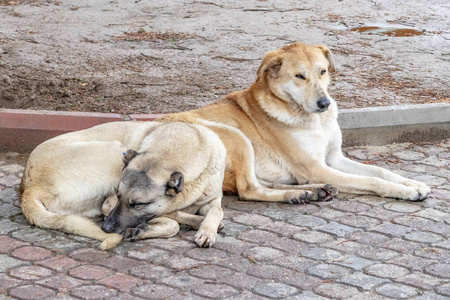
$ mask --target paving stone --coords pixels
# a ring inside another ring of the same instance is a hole
[[[318,278],[317,277],[305,274],[304,273],[294,272],[291,276],[284,278],[278,279],[274,279],[274,280],[296,287],[300,290],[311,290],[323,284],[323,280]]]
[[[230,220],[223,220],[224,226],[225,227],[221,230],[221,234],[227,236],[232,236],[234,237],[243,232],[253,229],[251,226],[244,225],[229,221]]]
[[[0,189],[0,201],[5,201],[3,202],[11,204],[13,203],[20,198],[17,192],[14,188],[3,188],[5,189]]]
[[[14,175],[8,175],[0,177],[0,185],[7,187],[14,187],[20,184],[21,180],[21,179]]]
[[[351,273],[352,272],[348,269],[341,266],[336,265],[332,264],[317,264],[308,268],[307,271],[308,274],[313,275],[319,277],[323,279],[336,279],[347,275]]]
[[[244,290],[255,286],[263,281],[262,279],[258,278],[242,273],[235,273],[235,274],[228,276],[218,276],[217,281],[217,282],[226,284],[234,287],[238,289]]]
[[[367,275],[361,272],[355,272],[355,273],[344,276],[338,280],[338,282],[345,283],[349,285],[354,286],[363,290],[371,290],[375,287],[383,283],[391,282],[389,281],[391,280],[376,277]]]
[[[285,284],[279,283],[273,283],[269,282],[267,283],[261,283],[255,286],[253,289],[255,293],[266,297],[273,298],[280,298],[290,296],[299,292],[297,289],[291,286]]]
[[[359,213],[365,211],[366,211],[372,208],[371,206],[366,204],[354,201],[340,201],[336,203],[331,205],[332,208],[335,209],[347,212],[355,213]]]
[[[8,203],[9,204],[0,204],[0,216],[2,216],[4,218],[8,218],[18,214],[21,213],[21,209],[12,205]]]
[[[21,225],[14,222],[12,222],[8,219],[1,219],[0,222],[0,234],[7,234],[19,229],[23,228],[24,226]]]
[[[450,297],[450,283],[447,283],[442,285],[438,287],[437,287],[436,291],[440,294]]]
[[[412,273],[414,274],[409,274],[405,276],[397,278],[395,281],[409,285],[415,286],[425,290],[431,290],[436,286],[442,283],[444,281],[443,280],[426,274],[420,273]]]
[[[432,221],[424,218],[417,217],[410,215],[405,215],[407,216],[403,216],[395,218],[392,220],[397,224],[398,224],[406,226],[419,230],[427,230],[435,224],[436,223]]]
[[[118,296],[118,291],[106,287],[101,285],[85,285],[71,290],[71,295],[78,297],[82,299],[90,300],[99,299],[108,299],[114,296]]]
[[[401,284],[393,283],[388,283],[378,287],[375,289],[377,293],[388,297],[404,299],[409,299],[414,297],[418,295],[418,293],[417,288]]]
[[[410,271],[406,268],[399,266],[391,264],[374,264],[376,265],[372,265],[365,268],[365,272],[370,275],[376,276],[384,278],[394,279],[405,275],[410,273]]]
[[[152,248],[154,247],[166,250],[172,252],[182,254],[180,253],[185,253],[192,249],[197,248],[196,244],[192,241],[188,241],[181,239],[178,237],[172,237],[174,238],[165,239],[167,238],[149,239],[145,240],[145,243],[148,244],[147,248]]]
[[[29,263],[29,262],[13,258],[3,254],[0,254],[0,272],[4,272],[8,269],[30,264]]]
[[[344,212],[326,207],[325,207],[320,210],[314,213],[313,216],[315,216],[324,219],[330,220],[334,220],[340,218],[344,218],[350,215],[349,213]]]
[[[301,215],[297,214],[287,218],[286,221],[287,222],[294,225],[299,226],[311,227],[312,228],[327,224],[326,223],[326,221],[320,218],[314,216],[308,215]]]
[[[44,230],[40,228],[34,227],[30,228],[28,228],[18,231],[15,232],[11,235],[15,238],[25,241],[37,243],[35,242],[44,242],[49,240],[53,240],[51,231]]]
[[[427,247],[415,252],[414,251],[414,255],[418,256],[435,260],[442,261],[450,263],[450,251],[448,250],[438,248],[428,247]]]
[[[112,268],[120,272],[125,273],[131,269],[135,267],[139,266],[143,263],[142,262],[132,259],[120,256],[114,256],[116,257],[107,258],[102,260],[96,263],[110,268]]]
[[[450,239],[447,239],[438,243],[433,244],[432,246],[443,248],[450,250]]]
[[[90,262],[90,263],[94,262],[98,262],[106,258],[108,258],[112,256],[110,253],[103,251],[87,248],[81,248],[83,249],[78,249],[74,251],[69,254],[70,256],[71,257],[77,260],[80,260],[84,262]]]
[[[350,297],[359,293],[358,289],[350,286],[337,283],[326,283],[314,288],[315,289],[313,291],[317,294],[330,298],[337,299],[345,299],[350,298]]]
[[[21,299],[31,299],[29,300],[45,299],[49,297],[54,296],[56,293],[52,290],[44,287],[32,285],[25,285],[23,286],[15,287],[10,290],[9,293],[10,296],[15,297]]]
[[[413,178],[412,179],[422,182],[428,185],[433,187],[435,186],[437,187],[447,183],[447,179],[431,175],[420,175]]]
[[[212,248],[194,248],[186,253],[187,256],[194,259],[212,262],[228,257],[227,253],[218,249]]]
[[[422,249],[423,246],[420,243],[408,241],[398,238],[393,238],[379,244],[380,247],[382,247],[390,249],[399,251],[403,253],[411,253],[418,250]]]
[[[404,254],[404,255],[394,258],[388,261],[388,263],[394,264],[398,265],[403,266],[413,271],[423,271],[423,269],[427,266],[428,266],[437,262],[436,260],[429,259],[415,256],[410,254]]]
[[[383,205],[384,208],[388,210],[394,211],[402,213],[412,213],[417,212],[421,210],[421,206],[414,204],[406,202],[398,201],[395,202],[387,203]]]
[[[380,251],[380,248],[376,246],[367,245],[363,245],[360,249],[356,250],[356,254],[362,257],[369,259],[377,260],[382,261],[387,261],[392,259],[401,255],[399,252],[387,249],[382,249],[384,250]]]
[[[205,284],[201,286],[194,287],[193,292],[198,295],[207,297],[212,298],[224,298],[231,297],[235,295],[239,294],[239,290],[236,289],[230,286],[222,284]]]
[[[394,212],[395,211],[390,211],[381,207],[375,207],[370,210],[365,211],[358,214],[367,216],[386,221],[389,221],[397,217],[403,216],[402,215],[402,213]]]
[[[235,238],[236,237],[227,236],[223,237],[219,235],[216,240],[216,243],[214,244],[214,248],[222,250],[228,253],[235,254],[239,254],[246,250],[247,249],[255,247],[256,245],[252,243],[246,241],[242,241]]]
[[[216,280],[221,277],[224,276],[224,277],[232,275],[234,272],[231,270],[220,266],[212,265],[207,265],[205,266],[201,266],[197,268],[189,270],[189,273],[194,276],[206,279],[214,279]]]
[[[323,260],[334,260],[338,259],[342,257],[342,254],[337,251],[324,248],[309,248],[311,249],[306,249],[301,252],[302,256],[307,257],[312,259]]]
[[[66,256],[62,255],[58,255],[44,260],[35,262],[35,264],[58,271],[63,272],[65,272],[70,269],[74,267],[79,265],[80,263]]]
[[[69,275],[80,279],[89,280],[98,280],[108,276],[112,274],[112,270],[109,269],[104,267],[93,265],[83,265],[78,267],[74,268],[69,271]]]
[[[274,223],[263,228],[265,230],[279,234],[280,236],[289,237],[301,231],[307,229],[304,227],[296,226],[280,221],[275,221]]]
[[[24,266],[19,268],[11,269],[9,272],[11,276],[21,279],[26,280],[39,280],[48,277],[52,276],[52,271],[46,268],[41,267],[37,266]]]
[[[334,241],[326,243],[321,245],[323,247],[331,248],[338,251],[342,252],[346,254],[353,254],[365,246],[363,244],[356,242],[351,239],[345,238],[339,238]]]
[[[186,273],[180,272],[178,272],[174,275],[169,277],[158,279],[157,278],[157,283],[161,283],[167,285],[178,288],[184,291],[189,290],[189,291],[193,289],[194,287],[203,285],[205,283],[204,279],[197,278]]]
[[[140,279],[125,274],[117,273],[113,275],[112,275],[101,280],[98,282],[108,287],[117,289],[123,292],[125,292],[129,290],[134,287],[139,286],[144,282]]]
[[[246,272],[250,269],[255,267],[255,260],[247,257],[245,258],[239,256],[235,256],[235,257],[222,260],[218,262],[215,262],[216,265],[223,266],[238,272]]]
[[[205,262],[196,260],[189,258],[181,256],[174,255],[172,258],[164,262],[163,265],[170,268],[178,270],[182,270],[200,266],[206,264]]]
[[[25,246],[20,248],[19,248],[11,252],[11,256],[24,260],[31,261],[41,260],[47,258],[51,256],[51,252],[50,250],[38,247],[30,246]]]
[[[283,257],[276,260],[271,263],[284,267],[292,269],[298,272],[302,272],[306,271],[307,268],[316,263],[314,260],[309,259],[302,257],[294,255],[291,256]]]
[[[351,216],[347,216],[340,218],[336,219],[335,221],[342,224],[358,228],[365,229],[380,224],[381,222],[380,220],[366,216],[358,215],[349,215]]]
[[[388,198],[379,197],[379,196],[362,195],[358,195],[355,199],[357,201],[363,203],[368,204],[372,206],[380,206],[390,201]],[[381,209],[383,208],[378,208]]]
[[[282,281],[287,278],[292,277],[294,273],[292,270],[278,266],[273,265],[261,264],[254,264],[254,267],[247,270],[247,274],[258,278],[269,279],[275,279],[278,281]]]
[[[23,242],[16,239],[11,238],[5,235],[1,235],[0,238],[0,252],[1,254],[5,254],[16,248],[21,247],[27,245],[29,245],[29,243]]]
[[[338,260],[334,260],[333,263],[336,264],[353,269],[353,270],[360,271],[364,268],[371,265],[376,264],[377,262],[356,256],[350,255],[348,255]]]
[[[425,155],[422,153],[414,151],[407,150],[405,151],[394,152],[393,155],[398,158],[403,160],[412,161],[421,160],[425,158]]]
[[[328,242],[334,240],[333,236],[327,233],[324,233],[316,231],[302,231],[293,235],[293,238],[307,243],[316,244],[320,244]]]
[[[383,224],[373,227],[369,230],[376,232],[388,235],[394,237],[400,237],[412,231],[413,229],[409,227],[390,223],[383,223]]]
[[[330,298],[327,298],[317,295],[310,291],[304,291],[299,294],[286,298],[286,300],[327,300]]]
[[[139,266],[134,267],[129,271],[131,275],[137,276],[137,277],[145,279],[155,279],[162,278],[170,276],[173,272],[169,269],[161,266],[153,265],[145,263]]]
[[[404,235],[404,238],[408,240],[415,241],[421,243],[425,243],[427,244],[432,243],[436,243],[442,241],[444,238],[440,235],[428,232],[419,231],[415,231]]]
[[[8,276],[4,273],[0,273],[0,296],[9,288],[20,285],[23,285],[23,282],[20,280],[15,279]]]
[[[373,232],[358,231],[360,232],[356,232],[350,236],[350,239],[355,240],[359,243],[373,245],[380,245],[380,243],[386,242],[390,240],[388,236],[381,234]]]
[[[22,172],[23,172],[24,168],[23,166],[15,164],[10,164],[8,165],[0,166],[0,171],[3,172],[11,174],[12,173],[16,174]]]
[[[58,289],[60,291],[65,291],[73,289],[75,287],[85,284],[85,281],[79,280],[60,273],[56,275],[36,282],[37,283],[54,289]]]
[[[430,265],[425,268],[426,273],[435,276],[442,278],[450,278],[450,263],[439,263],[431,265]]]
[[[246,225],[258,227],[265,227],[269,226],[275,222],[271,219],[267,217],[256,214],[240,214],[230,219],[235,222],[245,225]]]
[[[247,230],[238,235],[239,239],[251,242],[260,244],[261,245],[268,245],[268,246],[272,245],[278,241],[279,237],[275,234],[267,231],[259,230]]]
[[[347,237],[353,233],[357,230],[356,228],[340,224],[333,221],[329,222],[331,223],[321,226],[317,227],[316,230],[324,231],[325,232],[336,235],[338,237]]]
[[[393,299],[380,295],[379,296],[376,292],[372,291],[367,291],[355,295],[345,300],[380,300]]]
[[[243,256],[247,257],[251,257],[257,261],[263,261],[272,260],[285,256],[285,252],[268,247],[255,247],[244,251]]]
[[[449,217],[449,214],[440,211],[432,208],[429,208],[425,209],[415,213],[414,215],[420,217],[433,220],[436,221],[443,221]]]

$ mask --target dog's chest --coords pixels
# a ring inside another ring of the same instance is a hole
[[[273,183],[286,184],[292,184],[296,182],[295,178],[292,175],[289,171],[286,163],[283,157],[279,156],[275,158],[268,156],[261,156],[256,159],[255,169],[257,177],[262,180]]]

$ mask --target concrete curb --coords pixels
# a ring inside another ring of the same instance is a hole
[[[444,103],[369,108],[359,109],[341,109],[338,120],[341,127],[345,146],[366,145],[381,145],[399,142],[427,142],[445,139],[450,137],[450,103]],[[52,137],[68,132],[85,129],[90,127],[108,122],[119,121],[152,121],[164,115],[160,114],[136,114],[123,116],[118,114],[76,112],[42,111],[7,109],[0,109],[0,152],[29,152],[38,144]]]

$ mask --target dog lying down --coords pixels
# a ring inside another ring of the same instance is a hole
[[[221,203],[226,151],[224,146],[216,134],[201,125],[180,123],[138,122],[115,122],[101,125],[85,130],[65,134],[51,139],[39,145],[30,155],[21,184],[21,207],[25,216],[30,223],[43,228],[54,229],[103,241],[99,249],[106,250],[116,247],[122,239],[135,240],[156,237],[172,237],[179,231],[179,223],[186,224],[198,229],[195,238],[196,244],[201,247],[209,247],[214,244],[218,229],[223,218]],[[101,228],[89,218],[101,216],[102,212],[108,215]]]

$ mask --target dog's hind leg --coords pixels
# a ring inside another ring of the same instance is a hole
[[[67,215],[54,213],[47,210],[43,203],[39,199],[43,197],[51,197],[45,193],[33,192],[29,190],[25,190],[21,200],[21,207],[25,216],[30,223],[42,228],[49,229],[54,229],[102,241],[99,249],[106,250],[116,247],[122,241],[122,236],[118,234],[112,233],[110,234],[106,233],[90,219],[80,216],[71,214]]]

